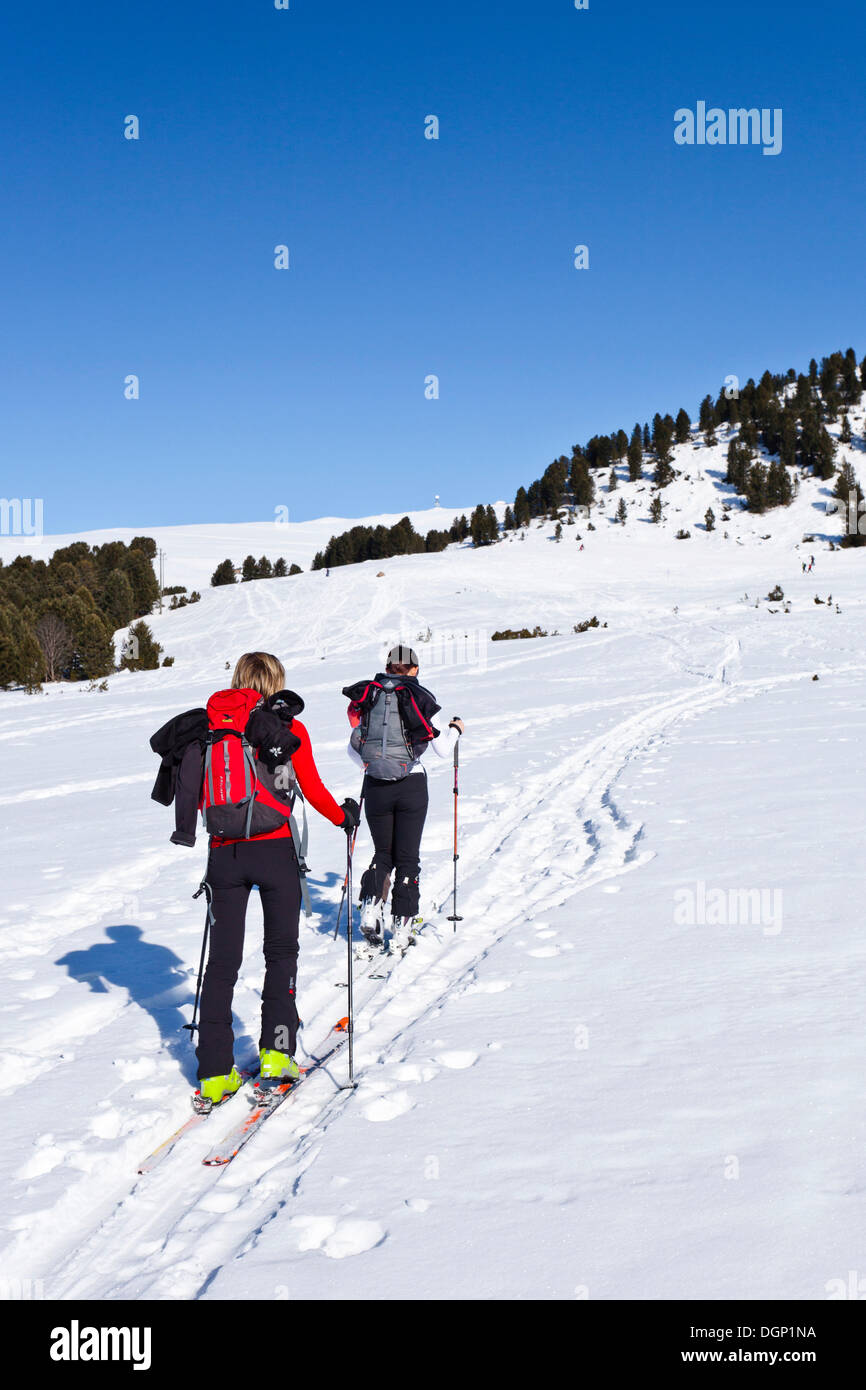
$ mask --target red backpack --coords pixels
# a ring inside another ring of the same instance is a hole
[[[292,812],[296,795],[301,795],[289,760],[284,766],[289,783],[286,789],[258,758],[258,754],[244,737],[248,719],[263,698],[256,692],[246,689],[217,691],[207,702],[208,732],[205,754],[201,808],[203,823],[209,834],[217,840],[247,839],[270,832],[289,822],[302,876],[306,870],[305,861],[307,829],[305,816],[303,836],[299,839]]]

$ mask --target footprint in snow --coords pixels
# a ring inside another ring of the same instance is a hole
[[[526,953],[531,957],[536,958],[549,958],[557,956],[560,952],[560,947],[557,945],[550,945],[530,950]]]
[[[42,1176],[52,1171],[64,1161],[65,1155],[64,1151],[52,1143],[48,1143],[39,1146],[33,1155],[18,1171],[16,1175],[19,1180],[26,1181]],[[44,1136],[49,1139],[54,1136]]]
[[[30,1001],[36,1001],[50,998],[58,992],[59,986],[46,984],[19,991],[19,998]]]
[[[298,1234],[298,1252],[319,1250],[330,1258],[340,1259],[363,1253],[382,1243],[388,1234],[379,1223],[352,1217],[341,1221],[332,1216],[320,1217],[310,1216],[293,1218],[290,1224]]]
[[[478,1058],[478,1054],[471,1051],[449,1051],[436,1056],[434,1060],[442,1065],[451,1069],[466,1069],[474,1065]]]
[[[365,1118],[372,1122],[388,1122],[411,1110],[414,1104],[406,1091],[396,1091],[372,1101],[363,1111]]]
[[[152,1075],[157,1069],[153,1060],[145,1057],[130,1060],[124,1059],[117,1059],[114,1064],[118,1069],[122,1080],[126,1082],[144,1079]]]
[[[423,1213],[429,1210],[431,1203],[427,1199],[419,1198],[410,1198],[405,1200],[405,1206],[414,1212]]]
[[[327,1239],[321,1248],[323,1253],[330,1258],[340,1259],[364,1253],[376,1247],[386,1239],[387,1232],[379,1223],[361,1219],[350,1219],[340,1222],[333,1234]]]
[[[430,1081],[439,1074],[439,1068],[432,1066],[427,1066],[405,1063],[397,1067],[395,1074],[400,1081],[424,1083]]]

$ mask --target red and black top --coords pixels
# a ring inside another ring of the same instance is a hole
[[[170,839],[175,843],[192,847],[195,843],[198,813],[203,805],[204,754],[210,732],[221,727],[243,732],[267,767],[269,760],[290,761],[304,799],[335,826],[342,826],[344,813],[320,778],[307,729],[294,715],[303,708],[303,700],[287,691],[265,703],[256,691],[218,691],[208,703],[207,709],[192,710],[170,721],[151,739],[151,745],[164,760],[152,796],[167,805],[174,801],[176,828]],[[277,828],[251,837],[257,840],[291,838],[288,816]],[[214,839],[214,846],[238,843],[235,839]]]
[[[341,826],[344,819],[344,813],[322,781],[314,759],[310,738],[305,726],[295,718],[290,729],[300,742],[298,749],[292,754],[291,761],[300,789],[306,801],[318,812],[336,826]],[[291,835],[288,819],[275,830],[251,837],[256,841],[283,839]],[[213,840],[214,847],[238,843],[238,840]]]

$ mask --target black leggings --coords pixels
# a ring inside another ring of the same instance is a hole
[[[419,902],[420,846],[428,805],[427,779],[425,774],[413,773],[398,781],[383,781],[367,776],[364,793],[366,818],[375,846],[374,858],[361,879],[361,898],[384,898],[387,893],[387,880],[393,875],[391,898],[392,914],[398,917],[414,917],[418,912]]]
[[[252,886],[258,884],[264,917],[264,952],[266,967],[263,989],[260,1047],[295,1054],[298,1020],[295,997],[301,893],[297,862],[290,838],[245,842],[211,849],[205,878],[212,891],[211,906],[214,920],[211,926],[208,961],[202,989],[197,1053],[199,1079],[229,1073],[233,1063],[232,996],[243,957],[246,906]]]

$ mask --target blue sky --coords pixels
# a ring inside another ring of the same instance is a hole
[[[3,331],[0,337],[0,430],[3,496],[44,497],[45,531],[268,518],[287,504],[294,519],[387,511],[508,498],[575,442],[684,405],[689,411],[727,375],[805,367],[810,357],[850,346],[866,354],[862,279],[864,211],[862,67],[866,30],[862,6],[730,3],[720,7],[593,0],[584,12],[567,0],[440,0],[436,5],[299,0],[278,12],[270,0],[111,4],[6,7],[0,34],[0,136],[3,152]],[[783,151],[775,158],[754,147],[677,147],[673,138],[675,109],[696,104],[783,108]],[[574,270],[571,249],[588,244],[590,269]],[[140,117],[141,139],[123,139],[124,116]],[[291,269],[274,270],[273,248],[289,245]],[[127,374],[140,376],[140,400],[123,398]],[[440,117],[440,140],[424,139],[426,115]],[[439,376],[440,399],[424,399],[427,374]]]

